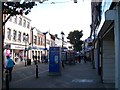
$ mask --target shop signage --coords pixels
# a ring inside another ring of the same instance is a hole
[[[25,48],[25,46],[17,45],[11,45],[11,49],[17,49],[24,50]]]

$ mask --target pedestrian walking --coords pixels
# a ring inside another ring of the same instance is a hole
[[[5,67],[7,71],[8,69],[9,77],[10,82],[12,79],[12,71],[15,64],[14,62],[10,57],[10,55],[7,55],[9,56],[5,56],[7,57],[6,60],[6,66]]]

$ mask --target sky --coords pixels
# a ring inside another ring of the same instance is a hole
[[[31,11],[27,17],[31,19],[32,20],[31,23],[32,26],[37,28],[38,29],[42,32],[44,32],[48,31],[52,34],[58,34],[59,39],[61,36],[61,32],[62,30],[65,34],[65,39],[68,36],[69,32],[76,30],[80,30],[79,31],[83,30],[83,34],[84,34],[82,38],[80,39],[85,40],[88,36],[89,38],[90,32],[91,16],[91,5],[90,0],[78,0],[78,2],[76,3],[73,2],[73,0],[48,0],[42,4],[38,4],[38,5],[33,7]],[[53,2],[55,2],[55,4],[50,4]]]

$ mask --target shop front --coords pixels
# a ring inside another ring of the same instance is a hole
[[[20,63],[18,62],[24,61],[24,52],[25,46],[19,45],[11,45],[11,55],[12,59],[16,62],[14,63]]]

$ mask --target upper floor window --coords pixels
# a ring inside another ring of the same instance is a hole
[[[16,40],[17,32],[16,30],[13,30],[13,40],[17,41]]]
[[[22,25],[22,19],[23,18],[19,17],[19,25]]]
[[[21,32],[19,30],[18,35],[18,40],[21,41]]]
[[[48,40],[46,40],[46,42],[49,46],[50,45],[50,41]]]
[[[11,29],[7,28],[7,39],[11,40]]]
[[[23,23],[23,27],[26,27],[26,20],[24,18]]]
[[[27,27],[29,30],[30,26],[30,22],[27,22]]]
[[[23,42],[28,42],[29,40],[29,35],[24,33],[23,34]]]
[[[29,35],[27,33],[26,40],[28,43],[29,41]]]
[[[41,46],[43,42],[43,41],[42,37],[41,40]]]
[[[37,40],[37,36],[34,35],[33,42],[34,44],[38,43],[36,42]]]
[[[7,17],[7,15],[6,14],[2,15],[4,16],[4,21]]]
[[[22,36],[23,38],[23,42],[25,42],[25,34],[24,32]]]
[[[14,23],[18,24],[17,23],[17,16],[14,16]]]
[[[40,37],[38,37],[38,43],[40,46]]]
[[[10,22],[12,22],[12,15],[9,19]]]

